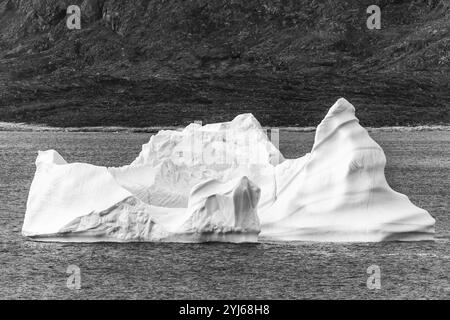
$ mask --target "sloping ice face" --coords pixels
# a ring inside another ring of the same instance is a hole
[[[397,240],[433,240],[435,221],[428,212],[413,205],[406,196],[396,192],[389,187],[384,175],[386,160],[383,150],[359,124],[354,108],[346,99],[338,99],[317,128],[314,145],[310,153],[298,159],[285,159],[277,148],[269,139],[257,120],[250,114],[241,114],[230,122],[204,125],[192,124],[180,131],[164,130],[153,136],[132,164],[117,168],[108,168],[79,163],[68,164],[55,150],[40,152],[36,161],[37,169],[30,190],[22,233],[36,240],[81,242],[110,241],[122,242],[135,241],[205,242],[210,241],[241,242],[255,242],[259,240],[289,241],[370,242]]]

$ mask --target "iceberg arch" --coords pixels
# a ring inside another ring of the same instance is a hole
[[[37,169],[30,190],[22,233],[36,240],[85,242],[102,241],[161,241],[194,242],[218,241],[235,242],[256,242],[258,238],[273,241],[371,242],[397,240],[433,240],[435,221],[428,212],[413,205],[406,196],[391,189],[384,176],[386,160],[383,150],[360,125],[353,106],[342,97],[331,108],[316,130],[315,141],[311,152],[297,159],[285,159],[277,148],[271,143],[258,121],[250,114],[243,114],[228,122],[204,125],[192,124],[181,131],[163,130],[151,138],[133,163],[119,168],[108,168],[79,163],[68,164],[55,150],[40,152],[36,161]]]

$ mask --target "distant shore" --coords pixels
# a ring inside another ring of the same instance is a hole
[[[108,132],[115,133],[113,132],[146,133],[155,133],[161,130],[180,130],[184,128],[179,126],[160,126],[138,127],[106,126],[80,127],[57,127],[35,124],[18,123],[8,122],[0,122],[0,131],[19,132],[87,132]],[[365,127],[368,131],[372,132],[377,131],[382,132],[405,131],[403,132],[416,131],[450,131],[450,125],[423,125],[421,126],[395,126],[373,127]],[[293,127],[264,127],[264,129],[270,129],[277,128],[282,131],[303,132],[314,132],[317,127]]]

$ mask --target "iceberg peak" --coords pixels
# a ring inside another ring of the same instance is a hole
[[[68,163],[64,160],[64,159],[57,151],[53,150],[50,150],[46,151],[38,151],[38,156],[36,160],[36,166],[44,165],[46,164],[50,164],[63,165]]]
[[[312,150],[314,151],[316,149],[326,140],[332,136],[336,136],[336,132],[340,129],[340,132],[345,131],[349,131],[344,127],[352,122],[359,122],[355,115],[355,110],[354,106],[345,99],[341,97],[330,109],[325,117],[317,127],[315,137],[314,145]],[[367,135],[367,131],[359,125],[351,128],[357,128],[358,132],[363,135]]]
[[[340,113],[349,113],[354,115],[355,113],[355,109],[353,105],[347,100],[344,98],[339,98],[335,103],[329,110],[326,116],[327,117],[331,116],[335,116]]]
[[[231,126],[234,128],[243,130],[254,129],[262,129],[260,122],[256,119],[252,113],[244,113],[246,114],[241,114],[235,117],[231,122]]]

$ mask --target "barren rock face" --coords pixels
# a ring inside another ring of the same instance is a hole
[[[339,99],[331,108],[317,128],[314,146],[309,154],[297,159],[285,159],[264,134],[259,122],[250,114],[239,115],[233,121],[202,126],[193,123],[182,131],[162,131],[154,136],[131,165],[115,168],[98,167],[81,163],[68,164],[54,151],[41,152],[36,162],[37,170],[31,187],[22,234],[33,238],[60,241],[172,241],[185,242],[226,241],[231,242],[256,241],[259,233],[262,240],[281,241],[369,242],[399,240],[433,240],[435,222],[428,212],[413,205],[406,196],[398,193],[390,188],[384,176],[385,156],[382,149],[359,124],[354,108],[346,99]]]
[[[441,124],[447,119],[450,84],[447,76],[450,68],[448,33],[449,0],[388,2],[383,5],[382,31],[366,29],[367,8],[371,1],[341,1],[325,2],[305,0],[285,1],[261,0],[151,0],[147,1],[91,0],[66,1],[0,0],[0,121],[35,123],[64,127],[73,126],[125,126],[130,127],[185,125],[196,120],[212,123],[227,121],[241,113],[253,113],[264,126],[309,126],[320,121],[325,110],[338,96],[345,96],[367,107],[359,110],[359,117],[365,126],[383,126]],[[69,30],[66,25],[68,4],[81,7],[81,30]]]

